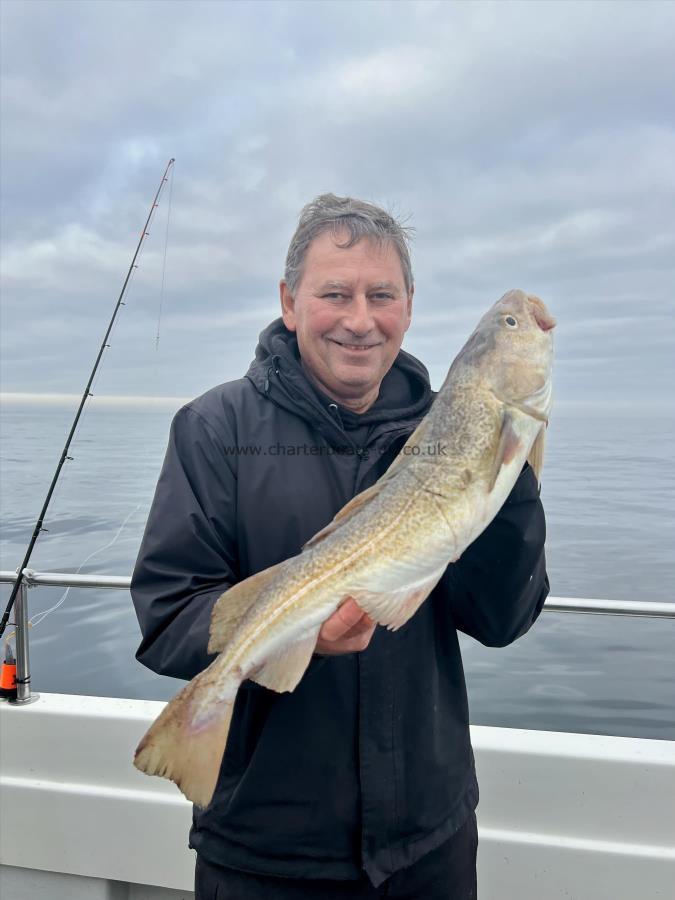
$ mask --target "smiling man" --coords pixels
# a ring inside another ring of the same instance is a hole
[[[216,790],[208,808],[195,810],[189,844],[197,850],[196,900],[275,898],[407,898],[411,900],[468,900],[476,897],[477,786],[469,732],[468,708],[457,629],[490,646],[504,646],[526,632],[540,612],[548,591],[544,555],[544,517],[533,472],[526,466],[498,516],[445,575],[414,617],[396,633],[377,627],[350,597],[322,627],[311,664],[295,691],[279,695],[247,680],[239,690]],[[326,194],[306,206],[291,242],[280,287],[282,316],[263,331],[246,377],[216,387],[178,411],[132,582],[132,593],[143,635],[137,658],[157,672],[189,680],[208,665],[208,628],[214,601],[231,585],[293,555],[356,494],[376,483],[434,401],[425,367],[400,347],[411,320],[414,287],[405,229],[385,211],[369,203]]]
[[[381,243],[363,239],[354,244],[349,231],[337,229],[320,233],[312,241],[307,251],[301,279],[297,282],[291,277],[294,288],[292,292],[286,279],[280,285],[284,325],[296,333],[303,370],[315,387],[356,413],[364,413],[378,399],[381,382],[393,364],[411,320],[413,287],[404,274],[401,259],[391,242]]]

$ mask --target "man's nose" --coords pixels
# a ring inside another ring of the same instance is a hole
[[[375,324],[373,319],[372,312],[368,299],[365,294],[357,294],[352,297],[352,300],[348,307],[347,314],[343,320],[343,326],[353,333],[360,336],[364,336],[373,330]]]

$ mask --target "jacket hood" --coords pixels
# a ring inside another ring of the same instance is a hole
[[[343,446],[349,432],[362,427],[394,422],[401,426],[409,422],[416,422],[427,412],[433,398],[427,368],[412,355],[400,350],[392,366],[383,379],[377,401],[364,413],[358,414],[340,405],[316,388],[308,379],[303,369],[296,335],[285,327],[282,318],[277,318],[261,332],[254,359],[246,375],[261,393],[277,404],[310,421],[333,446]]]

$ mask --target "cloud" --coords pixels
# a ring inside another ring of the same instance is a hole
[[[645,3],[303,3],[18,3],[5,0],[2,15],[2,193],[3,241],[2,384],[5,391],[76,393],[89,371],[166,160],[175,155],[159,350],[155,348],[169,195],[165,190],[99,381],[108,394],[188,396],[246,371],[259,331],[277,313],[277,284],[300,206],[324,190],[364,197],[394,208],[415,225],[416,314],[404,346],[422,357],[438,386],[450,361],[486,307],[512,286],[544,296],[557,316],[556,394],[564,402],[659,394],[666,402],[673,325],[675,140],[670,92],[675,70],[669,39],[675,20],[673,4]]]

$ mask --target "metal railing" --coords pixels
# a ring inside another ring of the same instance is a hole
[[[77,574],[42,572],[25,569],[23,582],[20,588],[15,609],[16,636],[17,694],[16,703],[23,704],[31,702],[36,696],[31,694],[28,636],[28,589],[37,586],[49,586],[82,588],[129,589],[131,580],[130,576],[110,576],[94,574],[81,575]],[[675,618],[675,602],[662,602],[618,601],[594,599],[547,597],[543,610],[552,612],[583,613],[656,618]],[[14,583],[18,574],[13,571],[0,571],[0,583]]]
[[[545,603],[544,610],[551,612],[567,612],[648,617],[675,618],[675,602],[659,601],[625,601],[579,598],[548,597]],[[117,576],[90,574],[83,575],[66,573],[38,572],[26,569],[23,574],[28,586],[51,586],[85,588],[129,589],[131,581],[130,576]],[[16,571],[0,571],[0,583],[13,583],[16,578]]]

